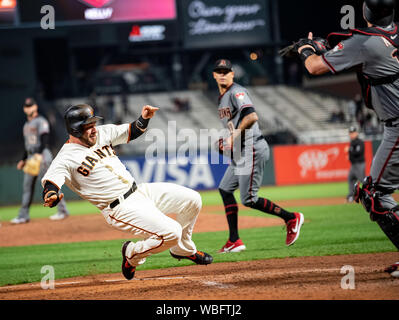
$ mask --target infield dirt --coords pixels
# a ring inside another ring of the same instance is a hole
[[[0,300],[29,300],[33,299],[64,300],[123,300],[127,299],[138,300],[297,300],[328,300],[332,299],[353,300],[368,299],[372,300],[399,299],[399,278],[393,278],[383,272],[385,267],[399,260],[399,252],[383,253],[274,259],[251,261],[219,263],[203,266],[196,265],[155,270],[145,270],[136,272],[136,277],[131,281],[125,280],[121,274],[98,275],[56,280],[54,290],[43,290],[39,283],[35,283],[0,287]],[[101,214],[73,216],[63,221],[54,222],[47,219],[33,219],[29,224],[13,226],[8,223],[3,223],[0,239],[1,246],[13,246],[35,244],[120,239],[126,238],[126,234],[114,230],[107,226]],[[223,211],[223,206],[208,206],[203,208],[196,225],[194,232],[206,232],[227,230],[227,224],[224,215],[212,214],[211,211]],[[264,227],[282,224],[279,219],[240,216],[240,228]],[[330,199],[280,201],[281,206],[299,206],[323,204],[336,204],[345,203],[345,199]],[[345,274],[340,271],[344,265],[353,266],[355,273],[355,289],[345,289],[340,286]]]

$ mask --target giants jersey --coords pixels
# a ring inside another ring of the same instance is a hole
[[[25,149],[29,156],[35,153],[39,152],[41,145],[41,135],[44,134],[49,133],[49,124],[47,120],[43,117],[39,115],[33,119],[25,123],[23,129],[24,141],[25,145]]]
[[[363,73],[372,78],[381,78],[399,73],[399,57],[397,54],[397,49],[388,41],[382,37],[378,36],[371,36],[360,34],[354,34],[349,39],[342,41],[334,48],[326,53],[322,56],[325,63],[333,74],[334,73],[356,66],[361,65]],[[385,84],[371,87],[372,104],[376,113],[380,120],[386,120],[399,117],[399,79],[393,83]],[[395,40],[397,27],[394,25],[384,29],[391,38]]]
[[[219,117],[225,128],[228,128],[228,123],[231,122],[236,130],[242,121],[242,117],[241,112],[246,108],[250,107],[255,108],[250,98],[247,90],[243,87],[235,83],[233,83],[224,94],[219,97],[219,103],[218,107]],[[251,128],[252,132],[252,136],[250,135],[245,135],[245,141],[249,141],[253,142],[255,149],[264,148],[264,140],[257,121]]]
[[[117,156],[113,148],[116,145],[129,142],[130,132],[130,124],[114,125],[110,124],[97,127],[97,140],[95,145],[89,148],[75,143],[65,143],[53,161],[41,182],[43,187],[47,179],[60,188],[64,183],[72,190],[90,202],[101,210],[105,208],[112,202],[120,196],[127,192],[134,182],[134,179]]]

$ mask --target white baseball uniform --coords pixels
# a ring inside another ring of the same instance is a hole
[[[97,140],[95,145],[89,148],[75,143],[65,143],[53,161],[41,181],[43,187],[47,180],[51,182],[60,188],[65,184],[72,190],[100,209],[107,223],[116,229],[127,232],[143,239],[139,241],[130,243],[126,251],[126,256],[130,264],[134,266],[144,263],[146,256],[169,249],[174,255],[187,256],[195,254],[197,250],[192,238],[193,228],[202,205],[200,194],[191,189],[173,183],[143,183],[138,186],[136,191],[124,200],[123,195],[131,188],[135,180],[117,156],[112,146],[129,142],[130,132],[130,124],[114,125],[110,124],[97,127]],[[109,205],[116,199],[120,201],[119,205],[111,209]],[[177,213],[177,222],[166,215],[172,213]]]

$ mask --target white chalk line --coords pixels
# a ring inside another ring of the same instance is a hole
[[[235,287],[234,285],[221,283],[213,281],[201,281],[203,285],[208,286],[214,287],[222,289],[230,289]]]

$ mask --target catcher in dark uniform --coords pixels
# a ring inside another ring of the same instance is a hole
[[[363,183],[356,183],[353,197],[355,201],[362,204],[364,208],[370,215],[371,220],[376,222],[395,246],[399,249],[399,205],[392,197],[392,193],[399,188],[399,60],[399,34],[398,25],[393,21],[395,4],[394,0],[366,0],[363,4],[363,16],[367,24],[367,28],[352,29],[344,33],[331,33],[320,47],[310,32],[308,38],[300,40],[291,47],[281,51],[281,55],[294,54],[299,55],[309,73],[313,75],[319,75],[329,72],[334,74],[344,70],[352,69],[356,71],[366,106],[374,110],[378,117],[384,124],[384,132],[383,139],[373,159],[369,176],[364,179]],[[386,269],[392,276],[398,268],[399,263],[395,264]]]

